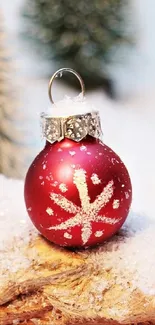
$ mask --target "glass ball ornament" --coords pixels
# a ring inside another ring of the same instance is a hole
[[[132,187],[128,171],[121,159],[113,150],[104,144],[101,140],[102,131],[101,130],[99,114],[95,111],[91,112],[63,117],[62,116],[52,117],[48,115],[42,115],[42,119],[43,133],[46,139],[46,143],[43,149],[34,160],[28,170],[25,181],[25,188],[24,192],[27,211],[33,223],[40,233],[50,241],[60,246],[77,247],[87,247],[96,245],[105,241],[118,232],[128,216],[132,198]],[[74,70],[68,69],[60,69],[63,70],[68,70],[77,76],[81,84],[84,95],[84,85],[82,79]],[[51,90],[52,83],[56,75],[62,71],[58,70],[53,76],[50,82],[49,89],[50,98],[53,101]]]

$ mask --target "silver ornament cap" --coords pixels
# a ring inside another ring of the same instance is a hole
[[[62,117],[63,116],[53,117],[44,113],[41,114],[41,121],[42,133],[46,140],[52,144],[57,141],[60,141],[66,138],[79,142],[88,135],[101,140],[102,134],[101,123],[99,113],[98,111],[88,112],[89,113],[68,116]],[[83,81],[81,77],[77,72],[72,69],[68,68],[62,68],[55,72],[50,80],[49,85],[49,96],[52,103],[54,103],[51,91],[51,88],[54,80],[57,75],[61,74],[65,71],[71,72],[77,77],[80,82],[83,97],[85,93],[85,86]]]

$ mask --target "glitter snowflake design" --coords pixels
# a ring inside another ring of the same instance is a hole
[[[90,203],[90,198],[88,194],[88,189],[86,181],[86,172],[82,169],[78,169],[80,170],[75,170],[73,178],[73,182],[76,186],[79,193],[81,204],[81,208],[60,194],[52,193],[50,195],[51,200],[65,211],[76,215],[63,222],[55,226],[47,228],[50,230],[69,230],[76,226],[81,226],[81,237],[84,246],[88,242],[92,233],[92,222],[102,222],[106,224],[114,225],[120,221],[120,219],[114,218],[109,218],[105,216],[98,215],[99,212],[109,201],[112,198],[114,190],[114,184],[113,180],[109,181],[107,185],[105,186],[103,190],[97,197],[93,203]]]

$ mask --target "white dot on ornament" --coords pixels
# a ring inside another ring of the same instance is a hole
[[[73,156],[77,153],[74,151],[69,151],[69,153],[72,157]]]
[[[97,174],[93,173],[91,177],[92,183],[95,185],[97,185],[101,183],[101,181],[98,176]]]
[[[115,199],[113,202],[113,209],[118,209],[120,204],[118,199]]]
[[[59,185],[59,189],[62,190],[60,191],[64,193],[68,190],[66,184],[62,183]]]
[[[49,207],[46,209],[46,212],[49,214],[47,215],[51,215],[50,216],[54,214],[53,210]]]
[[[114,166],[115,163],[115,158],[112,158],[111,161]]]
[[[58,182],[56,180],[53,184],[52,182],[52,186],[56,187],[58,184]]]
[[[64,234],[64,238],[71,239],[72,239],[72,235],[66,232]]]
[[[43,179],[43,176],[39,176],[39,179]]]
[[[43,185],[44,185],[44,181],[40,184]]]
[[[122,183],[121,187],[125,187],[124,183],[123,185]]]
[[[31,211],[33,209],[30,207],[26,210]]]
[[[83,145],[80,147],[81,152],[82,151],[86,151],[87,149],[87,147]]]
[[[91,155],[91,152],[87,152],[88,155]]]
[[[46,164],[44,164],[43,167],[44,171],[46,168]]]
[[[127,200],[129,197],[129,193],[127,192],[125,192],[125,196]]]
[[[105,231],[96,231],[95,233],[95,237],[99,237],[98,238],[102,236],[104,232]]]
[[[61,152],[63,150],[60,148],[56,151]]]

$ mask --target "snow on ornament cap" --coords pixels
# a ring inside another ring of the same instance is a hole
[[[49,84],[49,97],[55,109],[53,113],[49,115],[44,113],[41,114],[41,123],[43,136],[45,137],[48,142],[52,143],[63,140],[64,138],[68,138],[77,142],[81,141],[87,135],[100,139],[102,137],[102,133],[99,112],[92,110],[86,101],[84,96],[85,94],[85,86],[83,81],[81,77],[77,72],[72,69],[68,68],[62,68],[55,72],[51,78]],[[65,71],[72,73],[77,77],[80,83],[82,92],[79,96],[73,99],[67,97],[63,100],[55,104],[53,100],[51,89],[54,80],[57,75],[61,74]],[[60,116],[54,113],[56,112],[61,112],[63,107],[63,113],[59,113]],[[72,114],[72,112],[76,112],[77,110],[78,114]]]

